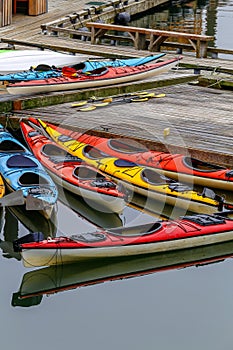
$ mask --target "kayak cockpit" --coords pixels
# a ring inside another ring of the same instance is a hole
[[[70,66],[70,68],[77,70],[76,71],[82,70],[87,67],[86,66],[85,62],[81,62]],[[64,70],[63,71],[64,73]]]
[[[146,168],[141,172],[141,176],[142,180],[149,184],[154,185],[161,185],[165,183],[166,183],[166,178],[161,175],[161,174],[154,170],[152,169]]]
[[[96,169],[85,166],[77,166],[74,170],[72,175],[82,181],[91,181],[90,184],[91,186],[103,188],[116,188],[116,184],[112,181],[107,179],[106,177],[96,170]]]
[[[96,160],[97,159],[109,157],[109,155],[94,147],[89,145],[86,145],[83,149],[83,154],[90,159]]]
[[[187,185],[183,184],[182,184],[159,173],[155,170],[149,168],[145,168],[141,173],[141,176],[142,180],[151,185],[155,185],[157,186],[166,184],[169,188],[171,191],[182,192],[189,191],[190,189]]]
[[[134,226],[124,227],[120,227],[116,228],[108,229],[107,233],[108,232],[111,234],[123,236],[129,236],[127,235],[134,236],[139,236],[152,234],[160,230],[162,226],[160,221],[159,223],[159,221],[154,223],[150,223]]]
[[[82,160],[81,159],[73,155],[72,155],[63,149],[53,144],[47,144],[42,147],[41,153],[47,157],[54,163],[58,163],[75,162],[80,162],[81,164]]]
[[[107,143],[108,143],[108,145],[112,150],[117,151],[122,153],[131,154],[144,152],[149,151],[144,146],[132,140],[116,139],[109,139]]]
[[[51,184],[46,178],[36,173],[32,172],[25,172],[19,177],[18,181],[21,186],[36,186],[40,185],[46,186],[46,185],[50,186]]]
[[[0,142],[0,152],[10,152],[8,153],[15,152],[25,152],[25,148],[21,146],[17,143],[11,140],[2,140],[4,141]]]
[[[52,144],[44,144],[42,148],[42,154],[43,154],[49,157],[52,156],[60,156],[65,157],[67,155],[67,151],[61,148],[56,145]]]
[[[188,167],[189,168],[202,172],[212,172],[220,170],[224,170],[225,168],[218,165],[202,161],[201,160],[189,157],[184,157],[183,160],[184,165]]]
[[[88,71],[83,73],[84,74],[88,76],[92,76],[90,77],[96,76],[100,76],[105,74],[109,71],[108,67],[101,67],[97,68],[89,72]]]
[[[85,166],[77,166],[74,170],[73,175],[77,178],[81,180],[88,180],[101,179],[105,179],[105,177],[95,169],[93,167],[93,169],[89,167]]]
[[[106,233],[116,236],[141,236],[146,235],[153,234],[161,229],[162,226],[160,222],[157,222],[153,223],[149,223],[135,226],[125,227],[113,228],[106,231]],[[87,243],[92,243],[100,241],[103,241],[107,239],[107,235],[103,232],[87,232],[89,233],[85,233],[69,236],[70,239],[75,241],[79,241]]]

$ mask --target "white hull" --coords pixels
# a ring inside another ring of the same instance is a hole
[[[72,193],[82,197],[85,202],[92,207],[94,206],[96,210],[103,211],[109,213],[122,213],[123,210],[126,204],[125,200],[121,197],[113,197],[115,196],[100,193],[79,187],[80,186],[75,186],[67,181],[64,181],[59,177],[55,175],[50,171],[47,169],[48,172],[53,179],[59,186],[64,188]]]
[[[132,184],[125,181],[122,181],[118,178],[116,178],[108,174],[109,177],[116,182],[120,183],[131,191],[133,190],[136,193],[145,197],[145,198],[149,198],[163,203],[166,204],[170,205],[174,207],[178,207],[187,211],[191,211],[197,213],[207,214],[211,214],[215,213],[218,209],[216,206],[212,206],[203,202],[200,202],[189,199],[184,198],[180,198],[164,193],[157,192],[152,190],[148,190],[138,186]]]
[[[29,70],[33,66],[37,66],[40,64],[46,64],[52,66],[60,67],[68,65],[73,65],[78,63],[82,61],[88,60],[89,56],[78,54],[74,55],[56,52],[52,51],[30,50],[10,50],[12,51],[2,53],[0,56],[0,74],[17,73],[17,72]]]
[[[29,199],[24,197],[24,203],[21,205],[24,205],[30,216],[30,211],[34,210],[39,212],[45,219],[49,220],[52,216],[56,207],[56,203],[52,204],[49,204],[49,203],[36,198],[32,196],[31,200]],[[14,193],[15,190],[6,182],[5,181],[7,190],[11,193]]]
[[[212,214],[216,212],[217,211],[217,207],[209,205],[199,202],[190,200],[190,199],[181,198],[173,197],[169,195],[157,193],[155,191],[149,190],[148,191],[139,187],[134,186],[135,192],[146,197],[165,203],[172,206],[181,208],[187,211],[191,211],[197,213],[208,214]]]
[[[47,206],[46,205],[44,209],[38,211],[46,218],[44,219],[48,219],[47,220],[51,219],[53,213],[56,209],[56,205],[55,204],[53,205]]]
[[[114,247],[75,249],[76,248],[68,249],[26,249],[21,252],[23,263],[25,267],[32,267],[47,266],[61,264],[78,262],[84,259],[88,259],[116,257],[130,256],[164,252],[185,249],[231,241],[233,240],[233,231],[229,231],[216,234],[195,237],[183,239],[178,239],[170,241],[151,243],[129,246],[122,246]]]
[[[169,64],[146,71],[138,72],[140,73],[125,76],[117,77],[106,79],[92,80],[78,81],[63,83],[44,84],[38,85],[14,86],[14,85],[7,87],[8,93],[13,94],[27,94],[44,93],[58,91],[74,90],[76,89],[91,88],[95,87],[112,85],[117,84],[140,80],[147,79],[169,71],[171,68],[176,66],[178,62],[175,61]],[[59,77],[57,80],[59,81]]]
[[[70,290],[79,287],[91,285],[105,281],[135,277],[152,273],[160,272],[169,269],[175,269],[215,262],[226,258],[232,256],[233,244],[228,242],[217,245],[213,245],[202,247],[153,255],[153,254],[142,257],[138,256],[127,259],[124,258],[104,259],[95,260],[86,262],[85,260],[77,264],[56,266],[38,269],[34,269],[24,274],[20,288],[20,297],[27,297],[37,295],[48,294],[66,290]]]

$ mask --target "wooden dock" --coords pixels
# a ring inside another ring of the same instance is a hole
[[[192,84],[185,83],[149,90],[159,94],[166,94],[164,98],[153,98],[145,102],[130,103],[124,102],[117,104],[110,104],[106,107],[99,107],[92,111],[82,112],[72,107],[70,102],[56,105],[23,110],[14,111],[13,115],[6,114],[4,118],[7,125],[17,129],[18,122],[21,118],[36,117],[77,130],[86,131],[110,137],[128,137],[141,142],[149,148],[176,153],[189,153],[193,156],[208,161],[231,167],[233,163],[233,141],[232,137],[233,129],[232,113],[233,109],[233,93],[229,91],[223,91],[200,87]]]

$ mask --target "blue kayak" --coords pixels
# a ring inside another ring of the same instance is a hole
[[[109,66],[112,67],[133,66],[137,66],[146,64],[151,62],[152,61],[157,60],[166,55],[164,54],[166,53],[161,53],[159,54],[146,56],[144,57],[134,58],[124,59],[104,60],[103,61],[89,60],[82,63],[83,62],[81,62],[76,65],[71,66],[77,70],[81,69],[83,73],[94,70],[98,68]]]
[[[68,74],[69,75],[78,71],[81,71],[82,73],[86,73],[95,69],[108,66],[113,67],[134,66],[143,65],[152,61],[157,60],[164,56],[166,53],[161,53],[159,54],[146,56],[144,57],[125,59],[103,60],[104,61],[94,60],[89,60],[67,67],[63,67],[63,69],[57,68],[53,66],[51,67],[47,65],[42,64],[36,67],[37,68],[32,68],[27,71],[12,73],[4,75],[0,75],[0,81],[4,81],[13,83],[14,82],[33,80],[37,80],[46,79]]]
[[[4,180],[6,187],[9,192],[22,191],[27,210],[39,210],[44,216],[48,218],[51,216],[53,209],[58,197],[58,191],[56,186],[51,178],[36,157],[0,124],[0,172]]]

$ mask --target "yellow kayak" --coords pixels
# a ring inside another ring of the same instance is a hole
[[[40,124],[49,136],[66,151],[85,161],[86,163],[95,167],[110,177],[117,182],[141,195],[175,206],[188,210],[200,213],[212,213],[217,211],[221,202],[220,198],[213,199],[194,191],[189,187],[174,180],[166,177],[154,169],[144,166],[140,166],[135,163],[109,156],[94,147],[78,141],[68,136],[62,134],[41,120],[38,120]]]
[[[5,194],[5,187],[4,182],[2,176],[0,176],[0,198],[2,198]]]

